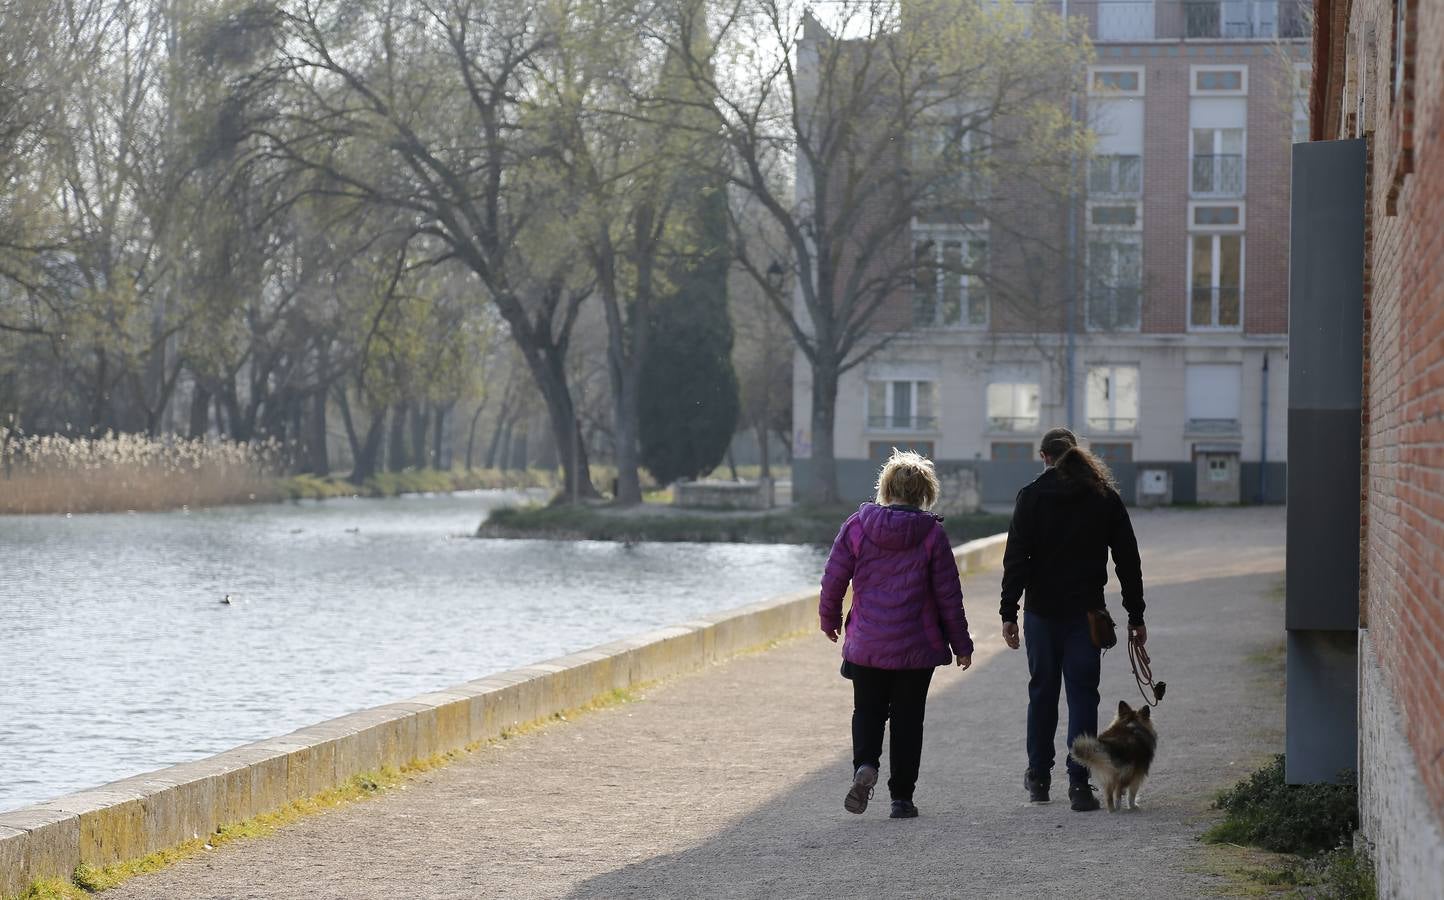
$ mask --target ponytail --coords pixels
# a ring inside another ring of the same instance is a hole
[[[1106,494],[1117,489],[1112,473],[1104,462],[1082,448],[1075,446],[1066,450],[1055,462],[1055,466],[1063,480],[1081,483],[1101,494]]]

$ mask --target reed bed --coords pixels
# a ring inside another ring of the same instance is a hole
[[[276,476],[280,467],[280,449],[274,444],[252,445],[219,441],[174,438],[158,439],[143,435],[107,433],[97,437],[31,436],[0,426],[0,514],[114,512],[171,509],[277,499]]]

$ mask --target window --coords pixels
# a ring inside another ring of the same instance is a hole
[[[1137,203],[1120,206],[1113,206],[1095,205],[1090,207],[1089,214],[1089,225],[1095,227],[1117,227],[1133,229],[1138,226],[1138,215],[1139,211]]]
[[[1241,96],[1247,94],[1247,68],[1243,66],[1196,65],[1191,67],[1191,93],[1195,95],[1210,95],[1214,96],[1227,95]]]
[[[1104,41],[1149,40],[1155,38],[1154,21],[1154,0],[1098,0],[1097,40]]]
[[[1233,364],[1191,364],[1186,366],[1186,394],[1187,432],[1208,434],[1238,434],[1241,387],[1241,367]]]
[[[1185,19],[1185,37],[1193,38],[1258,39],[1278,37],[1278,0],[1182,0]]]
[[[1036,375],[1021,368],[996,372],[986,389],[986,407],[989,431],[1036,431],[1039,425],[1040,403],[1040,388]]]
[[[933,121],[920,126],[909,141],[911,176],[915,180],[917,195],[925,207],[932,209],[960,210],[974,205],[986,192],[985,138],[972,117],[964,115],[948,121]]]
[[[1142,293],[1142,236],[1136,233],[1117,233],[1095,232],[1090,235],[1087,247],[1087,327],[1091,330],[1128,330],[1138,328]]]
[[[1094,96],[1115,96],[1119,95],[1142,96],[1144,92],[1145,69],[1140,66],[1132,67],[1100,68],[1090,68],[1089,93]],[[1103,0],[1105,5],[1116,2],[1136,3],[1136,0]]]
[[[872,430],[910,430],[914,431],[933,430],[937,428],[936,405],[936,383],[924,380],[868,380],[867,385],[867,429]]]
[[[1294,86],[1293,101],[1292,141],[1296,143],[1309,141],[1310,125],[1309,101],[1311,86],[1311,68],[1307,65],[1296,65],[1296,82]]]
[[[1141,96],[1094,96],[1089,99],[1090,124],[1096,136],[1096,155],[1088,162],[1088,191],[1090,195],[1138,196],[1142,188],[1142,164],[1144,113],[1144,102]],[[1095,78],[1104,73],[1094,72]]]
[[[1407,57],[1405,44],[1407,35],[1408,17],[1407,12],[1410,0],[1394,0],[1391,89],[1392,95],[1396,101],[1406,82],[1406,61]]]
[[[1191,182],[1190,189],[1195,196],[1240,196],[1244,193],[1245,175],[1244,148],[1244,128],[1193,128],[1192,133],[1193,149]]]
[[[945,327],[984,328],[988,321],[988,303],[985,283],[981,274],[987,267],[987,242],[955,230],[916,231],[914,247],[913,320],[914,328]]]
[[[1131,432],[1137,430],[1139,413],[1139,370],[1137,366],[1114,365],[1101,365],[1089,367],[1086,382],[1086,412],[1089,430],[1097,432]]]
[[[1236,230],[1244,224],[1243,217],[1244,213],[1242,204],[1217,204],[1191,203],[1191,224],[1197,228],[1227,228]]]
[[[993,461],[1006,462],[1030,462],[1034,457],[1034,448],[1031,442],[993,442],[990,448],[990,456]]]
[[[1190,305],[1189,326],[1194,329],[1225,329],[1236,330],[1240,328],[1243,278],[1243,235],[1234,233],[1208,234],[1193,233],[1190,240]]]
[[[1111,467],[1115,467],[1121,463],[1129,463],[1133,462],[1132,443],[1123,443],[1091,442],[1089,449],[1092,454]]]

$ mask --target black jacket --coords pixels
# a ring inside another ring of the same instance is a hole
[[[1026,590],[1026,609],[1035,614],[1051,618],[1104,607],[1108,554],[1111,549],[1130,627],[1142,625],[1145,606],[1139,552],[1127,510],[1116,490],[1101,492],[1080,483],[1064,479],[1056,469],[1050,468],[1019,492],[1008,534],[1002,583],[1001,618],[1006,622],[1016,622],[1019,602]]]

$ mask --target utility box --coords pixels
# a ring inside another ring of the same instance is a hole
[[[1154,507],[1171,505],[1173,497],[1172,472],[1167,469],[1153,469],[1145,468],[1138,471],[1136,496],[1139,507]]]

